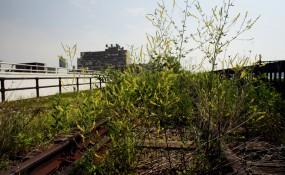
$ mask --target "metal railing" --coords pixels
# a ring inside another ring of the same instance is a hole
[[[81,77],[11,77],[0,77],[1,89],[0,88],[1,96],[1,100],[3,103],[6,99],[6,92],[14,91],[27,90],[33,90],[33,88],[36,92],[36,98],[40,97],[40,89],[58,87],[58,93],[60,94],[62,93],[62,89],[63,87],[72,86],[76,86],[76,90],[79,91],[80,89],[80,85],[89,85],[89,89],[92,90],[92,85],[95,84],[99,83],[99,88],[102,88],[102,83],[106,83],[106,79],[107,78],[102,75],[95,75],[97,76]],[[5,81],[7,81],[8,80],[34,80],[35,82],[35,86],[16,88],[5,88]],[[50,79],[57,80],[55,79],[59,80],[57,85],[53,85],[41,86],[39,84],[39,80],[52,80]],[[75,80],[75,84],[73,80],[72,83],[66,84],[61,83],[64,79]],[[89,83],[79,83],[80,78],[81,79],[89,79]],[[95,79],[95,82],[91,80]]]
[[[75,74],[73,73],[82,74],[92,74],[97,72],[93,70],[74,69],[71,69],[55,67],[51,67],[38,65],[28,64],[19,64],[3,62],[0,62],[0,73],[9,72],[29,73],[34,73],[53,74],[62,74],[60,73],[67,74]]]
[[[260,61],[258,64],[251,66],[244,67],[244,69],[249,69],[255,76],[258,75],[263,75],[263,80],[270,83],[271,86],[273,87],[285,97],[285,60],[281,60],[277,61]],[[236,72],[235,73],[234,69],[228,68],[230,69],[226,69],[215,71],[218,73],[220,73],[226,76],[227,77],[232,77],[234,76]]]

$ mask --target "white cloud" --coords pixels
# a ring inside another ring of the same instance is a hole
[[[146,9],[145,8],[137,7],[134,7],[130,8],[126,8],[126,12],[130,15],[134,17],[141,16],[145,15]]]

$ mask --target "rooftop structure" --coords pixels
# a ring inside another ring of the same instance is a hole
[[[120,68],[125,67],[128,63],[128,51],[116,44],[115,46],[111,45],[110,48],[107,44],[105,51],[89,52],[81,52],[80,57],[78,60],[78,69],[86,68],[90,70],[101,70],[105,69],[109,67],[116,68]]]
[[[46,66],[45,63],[34,62],[31,62],[27,63],[21,63],[17,65],[16,66],[15,68],[17,69],[14,71],[19,72],[35,71],[39,71],[39,70],[43,71],[45,66]]]

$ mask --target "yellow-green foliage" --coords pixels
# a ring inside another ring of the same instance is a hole
[[[47,144],[58,135],[68,133],[73,129],[78,128],[82,129],[82,133],[88,132],[93,126],[95,119],[94,110],[91,102],[99,102],[89,97],[91,92],[81,92],[83,93],[65,95],[61,96],[57,95],[56,96],[47,98],[26,100],[18,102],[10,102],[6,104],[1,104],[2,110],[0,114],[0,129],[1,127],[0,136],[0,168],[6,168],[1,166],[4,162],[15,159],[19,156],[23,156],[32,149]],[[31,103],[35,103],[36,104],[31,107]]]
[[[123,72],[113,72],[110,76],[110,81],[102,91],[98,91],[94,93],[89,104],[93,105],[92,109],[96,118],[109,118],[110,135],[112,142],[112,148],[109,150],[106,162],[93,168],[96,173],[100,169],[101,172],[128,174],[131,171],[135,161],[136,145],[135,135],[144,134],[136,132],[139,127],[149,128],[154,127],[178,127],[183,126],[196,128],[200,142],[196,145],[203,144],[209,141],[210,146],[208,151],[215,151],[220,140],[229,133],[235,132],[246,125],[250,132],[260,135],[267,133],[270,138],[277,138],[283,132],[269,132],[271,126],[277,127],[272,131],[284,131],[284,120],[282,121],[281,99],[274,90],[268,88],[266,84],[253,77],[249,76],[251,74],[246,72],[238,74],[233,78],[229,79],[221,75],[212,73],[193,73],[181,71],[175,72],[167,70],[161,71],[154,71],[148,70],[138,67],[135,68],[131,67]]]
[[[184,71],[174,72],[170,70],[154,71],[145,69],[141,67],[130,67],[122,72],[116,71],[109,74],[110,81],[105,88],[87,93],[74,94],[72,98],[65,99],[58,96],[53,98],[48,111],[44,111],[40,115],[28,114],[23,115],[19,112],[11,113],[8,117],[0,114],[0,124],[1,128],[0,137],[1,158],[12,157],[28,150],[37,145],[50,140],[60,133],[66,133],[74,128],[78,128],[84,133],[90,133],[95,124],[95,120],[101,118],[107,118],[110,130],[109,135],[112,141],[112,146],[108,152],[106,162],[101,165],[92,167],[95,172],[102,172],[127,174],[134,167],[137,140],[135,136],[141,134],[137,132],[139,128],[143,127],[147,129],[152,127],[163,128],[186,126],[197,129],[197,140],[202,144],[210,140],[219,140],[229,133],[234,132],[245,125],[252,134],[265,136],[276,140],[280,138],[284,132],[284,103],[279,94],[264,83],[246,73],[238,74],[230,79],[214,73],[192,73]]]
[[[140,67],[129,67],[123,72],[114,72],[110,75],[111,79],[104,89],[93,94],[92,99],[96,118],[108,118],[110,130],[109,135],[112,141],[112,147],[109,151],[107,161],[93,169],[96,173],[99,168],[102,172],[104,170],[111,174],[122,174],[127,173],[132,169],[135,158],[136,149],[135,148],[136,143],[135,136],[143,133],[137,133],[137,128],[145,127],[146,129],[152,127],[174,127],[190,125],[193,107],[192,106],[191,90],[189,86],[191,74],[187,73],[175,73],[171,71],[152,71],[146,70]]]
[[[187,87],[190,87],[186,84],[191,82],[187,80],[187,74],[174,73],[170,71],[161,71],[159,72],[143,70],[135,71],[130,68],[123,73],[117,73],[109,84],[105,88],[100,95],[95,94],[101,98],[101,103],[105,104],[103,111],[98,115],[103,115],[121,118],[125,117],[132,121],[135,121],[134,126],[138,124],[149,124],[154,123],[171,124],[182,124],[191,117],[192,103],[190,96],[191,90]]]
[[[257,77],[252,77],[250,72],[242,71],[241,73],[237,73],[234,77],[229,79],[217,74],[204,73],[193,75],[192,83],[194,92],[193,100],[196,107],[195,120],[201,130],[206,132],[210,132],[212,134],[206,139],[215,139],[220,136],[235,132],[241,128],[245,127],[252,133],[248,135],[262,136],[273,139],[276,141],[282,139],[284,128],[284,111],[282,106],[284,106],[284,101],[278,93],[266,83],[262,81]]]

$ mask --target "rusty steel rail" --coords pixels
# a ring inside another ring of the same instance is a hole
[[[103,120],[99,120],[94,127],[93,132],[99,133],[99,138],[97,142],[93,145],[89,146],[84,140],[81,135],[78,131],[71,134],[62,138],[56,139],[51,147],[47,150],[23,162],[17,166],[11,168],[9,171],[0,173],[4,175],[16,175],[25,174],[38,175],[36,174],[47,175],[53,173],[72,165],[72,163],[80,159],[83,155],[84,151],[86,151],[88,147],[94,148],[95,152],[99,150],[111,140],[106,135],[109,129],[104,128],[107,120]]]

